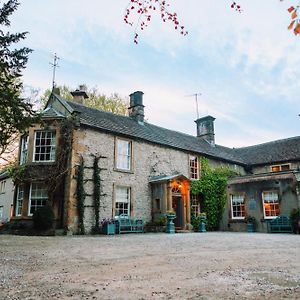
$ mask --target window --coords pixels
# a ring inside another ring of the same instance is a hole
[[[191,195],[191,214],[196,217],[199,215],[200,211],[200,202],[199,197],[195,195]]]
[[[21,216],[22,214],[22,207],[24,196],[24,187],[23,185],[19,185],[17,191],[16,207],[15,214],[17,216]]]
[[[51,161],[55,161],[55,132],[51,131],[38,131],[36,132],[35,133],[35,138],[34,157],[34,161],[46,161],[44,162]]]
[[[0,183],[0,194],[5,193],[6,181],[7,180],[2,180]]]
[[[21,139],[21,144],[20,159],[20,163],[21,165],[27,162],[28,150],[28,136],[23,136]]]
[[[131,165],[132,147],[132,142],[130,141],[118,139],[116,141],[116,168],[122,170],[131,170]]]
[[[271,171],[274,172],[286,171],[290,170],[290,164],[285,164],[281,165],[277,165],[271,166]]]
[[[129,187],[122,187],[118,186],[120,187],[116,187],[116,193],[115,198],[116,196],[115,203],[115,216],[120,216],[118,215],[124,214],[129,216],[130,214],[130,192],[131,192]]]
[[[41,183],[32,183],[30,191],[30,197],[29,210],[29,214],[27,215],[32,215],[36,209],[37,210],[40,207],[45,206],[47,202],[48,198],[48,193],[45,185]]]
[[[264,216],[267,219],[274,218],[278,216],[279,216],[280,212],[279,207],[279,200],[278,193],[275,191],[267,191],[262,193],[263,202]]]
[[[191,179],[195,179],[195,180],[199,179],[199,175],[198,162],[198,157],[194,156],[190,156],[189,159],[190,173],[190,177]]]
[[[231,205],[232,219],[244,219],[245,217],[245,199],[244,194],[233,194],[235,195],[231,195]]]

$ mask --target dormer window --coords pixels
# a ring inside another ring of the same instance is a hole
[[[47,131],[43,130],[45,131],[36,131],[35,134],[34,150],[33,161],[36,162],[51,162],[55,161],[56,143],[56,135],[54,131]]]
[[[291,168],[290,164],[283,164],[281,165],[277,165],[271,166],[271,171],[274,172],[287,171],[291,169]]]

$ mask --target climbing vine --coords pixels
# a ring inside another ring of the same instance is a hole
[[[201,208],[202,212],[205,212],[207,217],[206,225],[208,230],[217,230],[224,211],[225,206],[226,202],[226,189],[228,178],[237,174],[233,171],[226,167],[211,168],[208,163],[208,159],[202,158],[201,161],[201,179],[192,182],[191,191],[192,195],[197,195],[201,194],[203,198]]]
[[[99,162],[100,157],[96,157],[95,155],[94,159],[93,168],[93,172],[94,190],[94,201],[95,219],[95,228],[98,229],[99,227],[99,219],[100,201],[101,182],[100,175],[100,169],[98,164]]]
[[[84,188],[84,160],[82,156],[80,162],[80,163],[77,167],[77,178],[76,176],[77,181],[76,192],[77,200],[78,218],[79,234],[83,234],[85,233],[84,224],[84,205],[86,194]]]

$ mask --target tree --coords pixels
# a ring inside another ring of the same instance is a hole
[[[28,127],[38,119],[29,101],[21,97],[23,86],[21,79],[22,75],[22,71],[26,66],[29,54],[32,50],[26,47],[15,49],[13,46],[21,40],[25,39],[27,32],[17,33],[4,32],[1,27],[0,32],[0,158],[3,158],[5,152],[9,145],[11,145],[19,133],[24,133]],[[10,25],[9,17],[17,8],[19,4],[17,0],[9,0],[0,7],[0,25],[3,26],[9,27]]]
[[[122,98],[119,94],[115,93],[111,94],[110,96],[100,93],[96,87],[91,88],[85,87],[89,98],[85,100],[85,105],[94,108],[99,109],[121,115],[127,115],[128,107],[129,106],[128,101]],[[73,98],[71,94],[72,89],[65,85],[58,87],[60,91],[60,95],[66,100],[73,101]],[[51,89],[47,89],[42,96],[41,100],[45,105],[51,93]]]
[[[139,30],[143,31],[149,24],[151,20],[154,13],[160,14],[161,20],[164,22],[169,22],[173,24],[175,29],[179,31],[181,35],[187,35],[188,33],[184,26],[180,23],[176,12],[170,12],[169,9],[170,5],[168,0],[130,0],[130,1],[125,11],[124,18],[125,23],[131,26],[135,25],[134,34],[134,43],[138,44],[138,39],[139,35],[138,32]],[[295,35],[300,35],[300,20],[298,16],[298,12],[300,5],[300,1],[298,0],[299,4],[298,6],[289,6],[288,11],[291,15],[292,20],[288,28],[290,31],[292,28]],[[238,3],[234,1],[230,1],[230,7],[234,10],[240,13],[242,12],[242,8]],[[136,16],[138,21],[131,21]]]

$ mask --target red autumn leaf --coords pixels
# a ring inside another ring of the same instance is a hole
[[[296,20],[293,20],[288,27],[288,30],[291,30],[293,28],[295,21]]]
[[[288,9],[289,14],[290,13],[294,10],[296,9],[292,6]]]
[[[300,34],[300,23],[298,23],[294,29],[294,33],[295,35]]]

